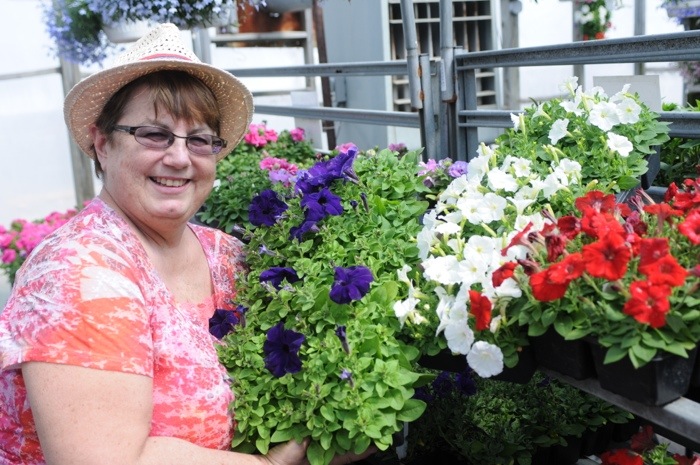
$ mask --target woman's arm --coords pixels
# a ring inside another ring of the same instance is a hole
[[[202,448],[181,439],[165,437],[149,437],[151,415],[152,379],[146,376],[42,362],[29,362],[22,365],[22,371],[41,446],[48,465],[230,465],[267,465],[272,463],[268,457]],[[270,457],[278,465],[302,464],[305,460],[305,445],[290,442],[271,452]]]

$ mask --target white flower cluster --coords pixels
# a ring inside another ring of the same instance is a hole
[[[541,230],[546,223],[539,211],[543,204],[560,190],[579,182],[581,167],[579,163],[566,159],[553,163],[545,176],[540,175],[530,160],[507,154],[500,164],[494,147],[488,147],[482,143],[477,157],[469,162],[466,174],[452,181],[440,196],[436,205],[424,218],[424,226],[417,238],[426,290],[429,286],[437,296],[439,302],[435,310],[440,322],[435,334],[444,333],[449,349],[454,353],[466,355],[469,364],[482,378],[499,374],[503,368],[503,355],[499,347],[486,341],[475,341],[475,334],[469,323],[469,290],[477,290],[491,301],[495,312],[490,324],[490,332],[497,332],[504,316],[504,309],[509,299],[521,297],[522,292],[514,279],[508,278],[495,288],[492,281],[493,273],[507,262],[525,258],[525,248],[518,245],[508,247],[513,237],[530,224],[531,230]],[[407,276],[408,266],[399,272],[399,278],[409,286],[408,298],[395,303],[394,310],[401,323],[424,324],[427,320],[421,313],[420,299],[426,297],[417,284],[411,282]],[[508,246],[507,253],[501,253]]]
[[[601,87],[594,87],[588,94],[577,84],[578,78],[573,76],[560,85],[560,90],[569,94],[573,98],[569,100],[563,100],[560,104],[566,111],[577,116],[585,116],[588,123],[599,128],[607,133],[607,145],[609,149],[623,157],[627,157],[634,148],[632,142],[625,136],[617,134],[611,130],[616,126],[622,124],[635,124],[639,119],[642,108],[628,93],[630,85],[626,84],[621,91],[608,98],[604,91]],[[567,130],[570,122],[568,118],[560,118],[553,123],[549,135],[550,143],[555,144],[564,137],[575,137]],[[511,115],[516,132],[520,128],[522,115]],[[541,116],[543,104],[540,104],[532,119]]]

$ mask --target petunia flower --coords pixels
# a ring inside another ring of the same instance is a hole
[[[476,341],[467,355],[467,361],[470,367],[481,377],[486,378],[500,374],[503,370],[504,365],[503,360],[503,353],[499,347],[485,341]]]
[[[265,366],[273,375],[279,378],[287,374],[293,374],[301,371],[302,363],[298,355],[299,350],[306,337],[302,334],[291,330],[284,329],[284,322],[280,322],[268,331],[266,339],[263,346],[263,350],[265,354]]]
[[[218,339],[220,340],[232,331],[233,331],[235,325],[239,324],[242,316],[247,309],[243,306],[239,305],[235,310],[217,309],[209,320],[209,332]]]
[[[249,219],[250,223],[256,226],[273,226],[284,212],[288,209],[288,205],[280,199],[275,191],[268,189],[253,198],[249,207]]]
[[[282,282],[286,280],[289,284],[299,281],[300,279],[295,270],[290,267],[272,267],[267,270],[262,272],[259,278],[261,282],[269,282],[275,289],[280,290],[282,286]]]
[[[318,192],[305,194],[300,202],[301,206],[305,208],[305,218],[309,221],[319,221],[329,215],[334,216],[341,215],[344,211],[341,203],[341,199],[326,187]]]
[[[334,267],[335,279],[330,292],[330,297],[333,302],[340,304],[346,304],[361,299],[369,290],[370,283],[374,280],[371,270],[363,266],[352,266],[347,268],[339,267]]]

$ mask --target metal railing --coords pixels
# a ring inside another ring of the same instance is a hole
[[[478,71],[485,68],[596,64],[661,62],[668,61],[700,61],[700,31],[688,31],[679,33],[641,36],[619,39],[609,39],[569,43],[560,45],[464,53],[457,52],[454,57],[458,100],[458,107],[456,111],[456,141],[458,158],[467,160],[474,157],[479,144],[478,129],[483,127],[502,128],[512,127],[510,114],[520,110],[478,110],[477,105],[477,86],[476,75]],[[660,120],[672,122],[670,129],[672,136],[700,138],[700,112],[660,112]]]

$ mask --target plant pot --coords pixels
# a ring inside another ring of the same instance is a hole
[[[265,11],[278,14],[290,12],[302,11],[306,9],[311,8],[313,3],[312,0],[266,0],[266,7],[262,8]]]
[[[572,465],[576,463],[581,456],[582,437],[567,436],[565,437],[566,445],[556,445],[551,447],[549,459],[551,464],[564,465]]]
[[[504,370],[499,374],[489,379],[525,384],[531,379],[536,369],[536,364],[531,350],[528,346],[523,348],[519,356],[518,364],[512,368],[504,367]],[[419,365],[431,369],[459,373],[468,369],[468,366],[465,355],[454,355],[449,349],[445,349],[433,356],[423,355],[419,360]]]
[[[595,376],[595,369],[588,342],[582,339],[569,341],[559,334],[553,327],[549,327],[547,331],[540,336],[530,338],[530,342],[537,365],[549,369],[578,380],[586,379]]]
[[[660,406],[682,397],[689,389],[691,376],[695,361],[697,349],[690,351],[688,359],[668,353],[660,354],[642,367],[635,369],[630,360],[626,357],[619,361],[608,364],[603,363],[607,349],[599,344],[592,344],[591,347],[596,370],[601,388],[635,401],[648,405]]]
[[[103,29],[109,41],[116,44],[134,42],[146,34],[151,27],[150,22],[143,20],[141,21],[126,21],[109,25],[103,25]]]
[[[700,0],[688,0],[684,1],[680,1],[676,3],[666,5],[665,8],[669,17],[682,18],[695,17],[700,16]]]
[[[594,455],[597,456],[608,449],[614,429],[616,425],[612,423],[607,423],[594,430],[590,429],[584,432],[581,438],[581,456],[585,457]]]

